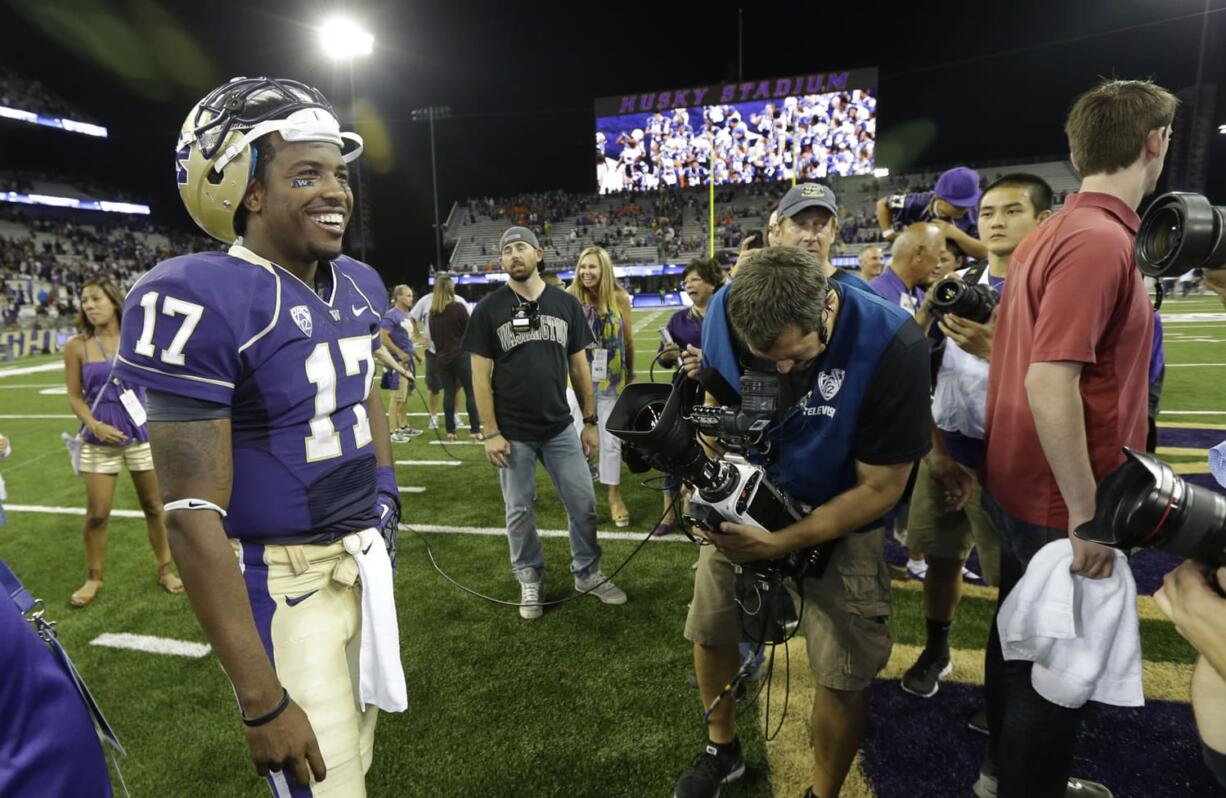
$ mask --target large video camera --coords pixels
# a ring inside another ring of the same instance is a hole
[[[1153,201],[1141,221],[1135,243],[1135,259],[1141,273],[1154,278],[1175,277],[1197,268],[1217,269],[1226,267],[1226,208],[1212,206],[1206,197],[1194,193],[1172,192],[1160,196]]]
[[[1142,547],[1151,547],[1214,567],[1226,566],[1226,497],[1212,490],[1188,483],[1176,474],[1171,466],[1154,457],[1125,447],[1126,461],[1104,477],[1097,487],[1095,517],[1075,530],[1076,537],[1096,543],[1126,550]]]
[[[742,400],[739,407],[708,407],[697,402],[699,384],[679,373],[671,386],[655,383],[636,383],[625,387],[607,421],[607,430],[623,442],[623,458],[632,472],[640,473],[653,468],[676,476],[694,490],[682,515],[686,522],[719,535],[719,524],[725,521],[759,527],[769,532],[787,527],[810,511],[774,486],[762,466],[748,462],[743,455],[751,447],[759,445],[778,408],[780,389],[778,375],[749,371],[741,378]],[[775,560],[750,563],[745,566],[759,575],[792,577],[821,576],[834,545],[825,544]],[[707,456],[695,437],[697,432],[712,436],[730,453],[717,460]]]

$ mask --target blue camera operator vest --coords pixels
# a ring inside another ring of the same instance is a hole
[[[912,321],[905,312],[871,293],[834,283],[842,301],[830,344],[813,366],[813,379],[806,396],[783,412],[782,420],[772,424],[765,436],[772,443],[768,456],[755,449],[748,453],[749,460],[764,465],[772,481],[789,496],[816,507],[854,486],[857,480],[853,450],[863,402],[881,358],[902,325]],[[716,369],[734,390],[740,391],[740,368],[726,315],[726,288],[719,291],[710,302],[703,327],[703,366]]]

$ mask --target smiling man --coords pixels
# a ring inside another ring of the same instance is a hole
[[[371,390],[381,311],[388,306],[385,288],[372,267],[342,255],[342,238],[354,206],[347,167],[361,152],[361,138],[341,131],[331,108],[319,91],[291,80],[233,79],[193,107],[182,128],[177,155],[179,192],[193,220],[230,249],[164,260],[136,284],[127,297],[116,373],[123,381],[148,387],[150,441],[163,491],[170,544],[198,620],[235,690],[252,762],[276,795],[365,795],[364,776],[371,763],[377,708],[400,712],[407,703],[391,584],[399,506],[386,419],[378,393]]]
[[[601,573],[601,548],[597,542],[595,494],[586,461],[598,448],[597,417],[586,350],[594,342],[579,300],[565,291],[545,283],[537,268],[543,256],[535,232],[519,226],[504,231],[499,242],[502,268],[509,276],[508,284],[487,295],[474,309],[464,335],[463,348],[471,354],[473,390],[481,417],[491,426],[482,437],[488,462],[497,468],[504,502],[512,571],[521,588],[520,614],[523,619],[538,619],[543,613],[541,597],[545,573],[544,555],[535,523],[536,463],[542,461],[567,511],[575,590],[594,595],[606,604],[625,604],[626,594]],[[576,434],[566,396],[567,377],[576,393],[583,416],[583,432]]]
[[[884,559],[882,517],[899,501],[915,461],[928,452],[928,342],[906,312],[871,293],[826,278],[814,253],[793,247],[773,246],[747,254],[727,294],[727,316],[704,323],[704,342],[713,322],[730,328],[713,331],[731,340],[732,357],[713,362],[704,348],[704,365],[717,369],[724,381],[738,391],[743,368],[783,374],[780,410],[767,429],[762,445],[749,451],[749,459],[764,466],[773,482],[791,497],[816,509],[790,527],[770,531],[726,523],[706,536],[716,545],[701,550],[685,635],[692,643],[702,704],[709,709],[736,673],[743,626],[735,596],[734,562],[772,559],[828,541],[839,541],[823,574],[805,577],[794,597],[816,683],[811,732],[814,754],[811,796],[837,796],[857,749],[868,717],[868,686],[890,657],[889,578]],[[709,798],[745,772],[732,701],[720,701],[709,716],[707,743],[675,787],[677,798]]]

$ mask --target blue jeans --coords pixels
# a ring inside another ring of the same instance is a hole
[[[1076,740],[1086,707],[1071,709],[1058,706],[1039,695],[1031,684],[1032,663],[1024,660],[1007,661],[1003,659],[997,619],[993,617],[985,663],[984,685],[990,738],[987,760],[982,769],[998,776],[998,795],[1002,798],[1063,798],[1071,767]],[[984,491],[982,505],[1001,533],[1001,580],[997,610],[1022,577],[1035,554],[1048,543],[1067,538],[1066,530],[1035,525],[1010,516]]]
[[[577,432],[568,424],[557,436],[545,441],[510,441],[511,451],[507,468],[498,469],[504,502],[512,571],[519,582],[542,582],[545,575],[543,552],[536,526],[533,505],[536,482],[536,462],[540,460],[559,494],[568,516],[570,545],[572,556],[570,571],[577,576],[586,576],[599,569],[601,550],[596,537],[597,518],[595,493],[589,468]]]

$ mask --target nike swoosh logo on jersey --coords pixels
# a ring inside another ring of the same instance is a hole
[[[351,309],[355,317],[360,316],[370,308],[363,306],[351,306]]]
[[[318,590],[314,590],[300,596],[294,597],[286,597],[286,606],[293,607],[299,604],[318,592]]]
[[[370,551],[374,544],[373,545],[373,542],[367,546],[362,552],[363,555],[365,555]]]

